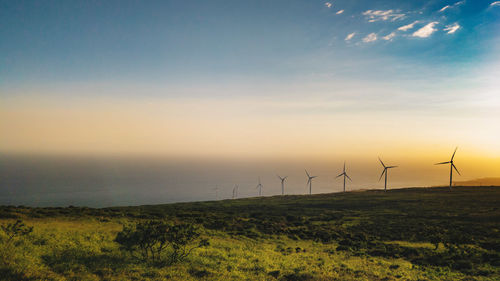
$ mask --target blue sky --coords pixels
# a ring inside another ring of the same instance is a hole
[[[471,154],[491,155],[500,166],[499,90],[500,62],[500,2],[494,0],[436,1],[293,1],[0,1],[0,120],[10,120],[0,123],[0,151],[157,152],[197,155],[292,155],[323,155],[340,151],[360,156],[364,151],[405,151],[416,146],[447,151],[459,145]],[[286,133],[276,132],[277,127],[286,129]],[[414,156],[419,157],[421,151],[415,149]]]
[[[457,73],[461,67],[471,68],[487,61],[498,48],[500,6],[490,1],[337,1],[48,1],[0,1],[0,50],[1,56],[0,83],[10,86],[97,81],[103,82],[150,83],[180,83],[191,84],[195,81],[224,83],[231,79],[247,81],[264,80],[286,81],[328,75],[365,79],[388,77],[404,79],[427,72],[430,77],[439,69],[448,75]]]

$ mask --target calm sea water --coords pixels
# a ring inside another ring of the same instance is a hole
[[[264,186],[263,191],[265,196],[281,194],[281,186],[277,174],[289,177],[286,183],[286,194],[305,194],[309,192],[306,182],[304,168],[308,168],[311,174],[319,176],[313,181],[313,193],[338,192],[342,190],[342,180],[334,177],[341,172],[343,160],[335,160],[324,162],[289,160],[209,160],[162,158],[61,157],[37,156],[4,156],[0,160],[0,205],[55,206],[85,206],[96,207],[153,204],[176,202],[228,199],[232,197],[232,190],[235,184],[239,184],[239,197],[252,197],[258,195],[257,185],[259,175]],[[347,190],[366,188],[383,188],[383,181],[377,182],[381,171],[377,161],[351,163],[348,172],[354,182],[348,184]],[[401,170],[390,172],[390,187],[413,186],[441,183],[447,179],[442,175],[420,177]]]

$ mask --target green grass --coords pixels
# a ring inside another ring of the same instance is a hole
[[[0,225],[22,219],[28,226],[34,226],[33,233],[8,243],[4,234],[0,230],[0,280],[266,280],[500,280],[500,187],[459,187],[450,192],[444,188],[413,189],[355,192],[343,194],[324,194],[308,196],[284,196],[162,205],[95,209],[89,208],[34,208],[7,206],[0,207]],[[155,219],[197,224],[203,228],[203,237],[210,239],[210,246],[197,249],[184,261],[171,266],[158,266],[137,260],[121,250],[113,240],[124,223]]]

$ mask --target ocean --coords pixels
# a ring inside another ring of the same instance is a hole
[[[343,180],[335,177],[342,172],[343,159],[333,159],[320,161],[295,159],[249,159],[245,160],[227,159],[207,159],[163,157],[131,157],[0,155],[0,205],[51,206],[77,206],[100,207],[157,204],[180,202],[231,199],[234,185],[239,185],[238,197],[253,197],[258,195],[257,183],[260,176],[263,186],[263,196],[281,195],[281,183],[276,175],[289,176],[285,183],[286,194],[308,194],[309,190],[304,169],[308,169],[311,175],[319,176],[313,180],[312,193],[341,192]],[[390,170],[389,179],[389,188],[411,186],[446,184],[448,175],[445,170],[432,167],[434,172],[429,174],[430,166],[421,171],[425,177],[406,167]],[[348,162],[347,174],[354,180],[347,183],[347,191],[372,188],[383,189],[383,179],[378,181],[381,171],[377,158],[366,161]]]

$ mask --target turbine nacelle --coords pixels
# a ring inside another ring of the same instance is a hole
[[[278,175],[276,176],[281,180],[282,184],[288,177],[289,176],[282,177]]]
[[[338,178],[342,176],[344,176],[351,181],[353,180],[351,179],[345,172],[341,174],[335,177]]]
[[[316,178],[318,176],[311,176],[307,171],[306,169],[305,171],[308,178],[308,183],[310,183],[312,179]]]

